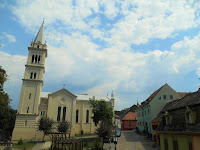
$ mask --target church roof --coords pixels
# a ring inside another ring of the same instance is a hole
[[[86,94],[81,95],[75,94],[77,96],[77,100],[89,100],[91,98],[92,100],[93,96],[89,95],[84,95]],[[107,97],[105,96],[94,96],[96,100],[105,99],[103,100],[108,101],[111,100]]]
[[[73,94],[77,96],[77,98],[75,99],[80,100],[89,100],[91,98],[92,100],[93,96],[89,95],[81,94],[83,95],[79,94]],[[106,96],[95,96],[96,101],[97,100],[104,99],[106,101],[110,101],[110,99]],[[41,92],[41,98],[48,98],[48,94],[53,94],[50,92]]]
[[[35,43],[40,42],[41,44],[45,44],[45,40],[44,27],[44,20],[40,28],[34,41]]]

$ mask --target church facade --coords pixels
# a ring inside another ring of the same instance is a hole
[[[41,116],[47,116],[55,121],[55,125],[61,121],[69,121],[71,124],[71,135],[80,134],[82,130],[84,134],[85,133],[94,133],[96,128],[91,117],[93,116],[91,106],[90,108],[89,99],[93,97],[86,94],[80,95],[71,93],[71,92],[64,88],[52,93],[46,92],[42,92],[43,80],[43,75],[45,72],[45,60],[47,57],[47,46],[45,42],[44,25],[44,21],[35,39],[28,48],[29,52],[27,62],[25,66],[25,71],[23,79],[19,104],[16,117],[15,125],[12,136],[12,140],[18,140],[21,138],[24,140],[38,140],[42,139],[43,133],[38,130],[38,121]],[[102,99],[106,100],[113,109],[114,113],[114,96],[112,92],[111,98],[104,96],[95,96],[96,100]]]

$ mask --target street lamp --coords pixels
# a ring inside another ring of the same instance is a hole
[[[113,137],[113,141],[115,145],[115,150],[117,150],[116,146],[117,142],[117,138],[116,135]]]

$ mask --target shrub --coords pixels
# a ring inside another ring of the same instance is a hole
[[[18,140],[17,144],[20,145],[24,144],[23,143],[23,141],[21,137],[20,140]]]

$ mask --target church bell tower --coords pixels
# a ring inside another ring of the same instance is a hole
[[[38,108],[39,108],[41,92],[43,84],[43,75],[45,72],[45,60],[47,56],[47,46],[45,41],[44,26],[44,20],[43,22],[36,37],[34,41],[31,42],[31,46],[27,48],[29,52],[27,62],[25,66],[25,71],[22,85],[20,98],[18,110],[18,114],[23,114],[38,115]]]

